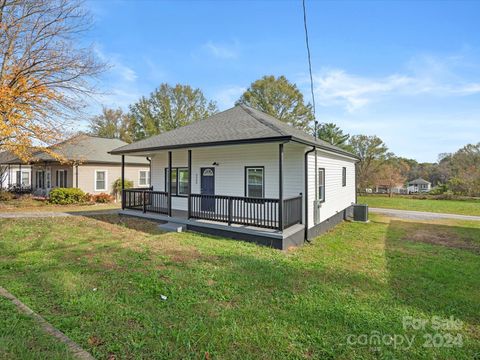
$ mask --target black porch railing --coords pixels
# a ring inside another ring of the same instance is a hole
[[[235,224],[282,230],[289,227],[302,222],[302,195],[289,198],[283,200],[283,221],[279,221],[280,217],[279,207],[280,203],[280,199],[268,198],[257,198],[233,196],[217,195],[191,194],[189,200],[190,202],[188,218],[206,220],[220,222],[224,222],[230,225]],[[122,201],[123,208],[163,214],[169,215],[169,202],[168,192],[163,192],[140,189],[129,189],[123,191]]]
[[[248,225],[275,229],[279,227],[278,212],[279,199],[239,197],[235,196],[209,195],[191,194],[191,218],[208,220],[226,222],[230,225],[233,224]]]
[[[162,214],[168,214],[168,193],[166,192],[141,189],[132,189],[124,190],[123,193],[122,200],[123,208],[134,210],[140,210],[144,212],[150,212]]]
[[[302,221],[302,195],[301,195],[285,199],[284,198],[283,219],[283,225],[285,229],[296,224],[300,224]]]

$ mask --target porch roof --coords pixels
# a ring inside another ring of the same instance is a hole
[[[337,153],[356,159],[356,156],[338,147],[321,140],[317,140],[312,136],[281,121],[267,114],[242,104],[211,116],[204,120],[198,121],[186,126],[167,132],[130,144],[111,150],[111,154],[129,154],[167,149],[236,144],[284,141],[294,141],[309,145],[316,146],[321,149]]]

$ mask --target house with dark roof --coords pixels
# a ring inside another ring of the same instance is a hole
[[[426,193],[430,191],[431,189],[431,183],[421,178],[418,178],[408,182],[408,184],[407,189],[408,193]]]
[[[356,200],[355,189],[355,163],[359,160],[349,152],[313,137],[302,131],[294,128],[269,115],[244,105],[239,105],[195,123],[112,150],[110,154],[121,155],[124,164],[128,156],[151,158],[151,190],[124,190],[122,198],[122,214],[144,217],[170,222],[174,229],[186,229],[260,243],[282,249],[303,244],[343,220]]]
[[[26,166],[21,163],[7,164],[7,163],[12,160],[17,158],[7,151],[2,151],[0,154],[0,190],[23,191],[21,190],[28,192],[31,188],[31,166]]]
[[[51,189],[58,187],[68,188],[72,187],[81,189],[85,192],[93,194],[113,192],[113,182],[121,177],[121,160],[119,156],[110,155],[109,151],[128,144],[118,139],[112,139],[97,137],[85,134],[79,134],[50,148],[62,158],[58,159],[45,152],[39,152],[34,154],[30,162],[26,163],[11,154],[0,157],[0,166],[10,168],[31,169],[31,190],[36,195],[47,196]],[[124,160],[124,178],[133,182],[134,187],[150,187],[150,167],[149,160],[145,157],[137,157],[127,156]],[[7,178],[10,188],[17,179]]]

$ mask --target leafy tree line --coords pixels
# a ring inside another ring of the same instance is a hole
[[[203,119],[219,111],[215,102],[206,98],[201,89],[181,84],[172,85],[164,83],[147,97],[142,97],[135,103],[129,106],[128,113],[118,109],[103,108],[102,113],[90,119],[90,132],[98,136],[122,139],[127,142],[135,141],[175,129]],[[310,125],[314,118],[311,104],[305,103],[303,95],[296,85],[290,82],[283,76],[265,76],[253,82],[247,90],[241,95],[235,104],[245,104],[271,115],[295,127],[311,133]]]
[[[453,154],[442,154],[439,163],[419,163],[415,160],[398,157],[388,150],[387,145],[378,136],[356,135],[350,136],[333,123],[320,123],[317,129],[318,138],[356,154],[360,159],[357,165],[357,191],[381,186],[390,189],[405,185],[407,181],[421,177],[438,186],[436,191],[449,191],[456,194],[469,195],[480,195],[480,164],[479,145],[468,145]],[[103,108],[102,113],[90,120],[90,130],[93,134],[104,137],[119,138],[127,142],[135,141],[175,129],[203,119],[218,112],[217,104],[206,97],[200,89],[181,84],[171,85],[164,83],[148,96],[140,98],[137,102],[129,106],[128,112],[124,112],[120,109]],[[245,104],[269,114],[286,123],[311,134],[315,133],[312,127],[314,117],[311,104],[305,103],[303,95],[296,85],[287,80],[284,76],[265,76],[252,83],[235,104]]]

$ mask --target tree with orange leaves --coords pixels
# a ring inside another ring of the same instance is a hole
[[[79,35],[87,29],[90,23],[90,18],[79,1],[59,0],[0,0],[0,150],[8,150],[24,161],[29,160],[35,151],[44,151],[58,158],[49,146],[60,141],[66,136],[68,127],[79,113],[85,104],[86,97],[93,93],[92,79],[104,69],[104,65],[95,59],[91,48],[82,48],[78,46]]]

